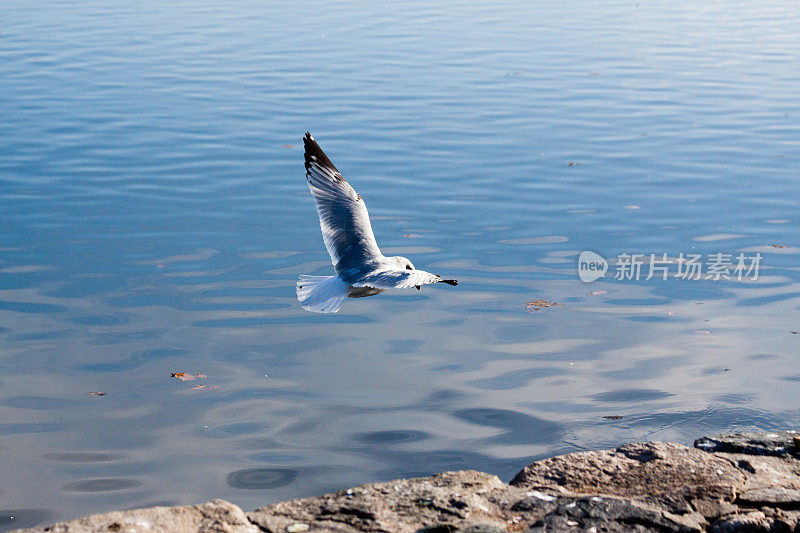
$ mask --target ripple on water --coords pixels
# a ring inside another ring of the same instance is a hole
[[[384,431],[376,431],[359,433],[354,436],[355,440],[367,444],[392,445],[402,443],[417,442],[429,437],[428,433],[422,431],[410,430],[386,430]]]
[[[125,458],[125,456],[121,454],[102,452],[60,452],[56,453],[48,453],[40,455],[42,458],[55,461],[71,463],[92,463],[117,461]]]
[[[478,408],[455,411],[454,416],[467,422],[478,425],[506,430],[498,436],[489,438],[488,441],[509,445],[518,444],[525,444],[530,445],[551,443],[559,440],[566,430],[565,426],[559,423],[537,417],[520,412],[506,409]]]
[[[80,492],[93,493],[120,491],[136,488],[144,485],[141,481],[123,478],[99,478],[95,479],[82,480],[69,483],[64,486],[64,490]]]
[[[251,490],[268,489],[286,486],[292,483],[299,475],[299,470],[288,468],[254,468],[235,471],[228,474],[227,479],[228,485],[234,488]]]

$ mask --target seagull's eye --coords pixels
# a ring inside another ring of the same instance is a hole
[[[409,270],[413,270],[413,267],[410,265],[406,265],[406,269]]]

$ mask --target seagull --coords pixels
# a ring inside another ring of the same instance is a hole
[[[322,276],[300,275],[296,287],[297,296],[304,310],[321,313],[335,313],[340,309],[345,297],[362,297],[375,295],[393,288],[419,288],[423,285],[440,282],[455,286],[458,282],[415,268],[409,259],[399,256],[386,257],[381,253],[374,236],[366,206],[362,198],[344,178],[311,135],[307,131],[304,137],[306,179],[317,210],[324,242],[333,264],[337,276]]]

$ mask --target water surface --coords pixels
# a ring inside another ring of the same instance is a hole
[[[0,32],[0,517],[0,530],[118,508],[199,502],[219,496],[246,508],[368,482],[470,467],[509,478],[525,464],[547,455],[652,438],[689,443],[700,435],[721,431],[796,427],[800,421],[798,345],[800,290],[798,255],[800,128],[799,13],[793,3],[583,2],[568,4],[403,3],[399,5],[241,2],[224,7],[196,2],[9,2]],[[348,301],[336,316],[301,311],[293,289],[298,274],[332,273],[303,175],[301,135],[309,129],[367,202],[377,238],[386,253],[408,255],[417,267],[460,279],[459,287],[436,286]],[[584,249],[612,258],[622,253],[762,253],[762,269],[756,281],[613,280],[583,284],[576,275],[577,256]],[[537,298],[564,304],[533,311],[524,305]],[[179,382],[172,372],[203,373],[207,378]]]

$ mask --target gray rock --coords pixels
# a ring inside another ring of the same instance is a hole
[[[155,507],[105,513],[65,522],[60,522],[48,527],[21,531],[56,533],[107,533],[111,532],[140,533],[180,532],[259,533],[259,529],[249,522],[243,511],[232,503],[222,500],[214,500],[200,505],[172,507]]]
[[[734,515],[718,521],[712,524],[707,530],[711,533],[788,533],[794,530],[788,523],[768,517],[762,512],[752,512],[747,514]]]
[[[594,496],[577,498],[561,504],[553,511],[532,525],[528,531],[533,533],[565,531],[648,532],[699,532],[702,528],[698,525],[684,522],[660,510],[633,501],[611,498]]]
[[[289,524],[299,522],[311,524],[312,531],[331,531],[447,532],[476,526],[504,529],[514,520],[514,514],[510,509],[510,502],[522,499],[526,495],[523,490],[506,485],[496,476],[474,471],[447,472],[424,478],[414,478],[366,485],[317,497],[279,503],[261,508],[248,514],[249,519],[266,531],[284,531]]]
[[[737,454],[777,456],[791,456],[797,453],[793,439],[800,436],[798,432],[794,430],[787,431],[738,433],[699,438],[695,441],[694,446],[699,449],[710,452],[724,452]]]
[[[779,507],[789,506],[792,507],[800,507],[800,490],[781,487],[768,487],[743,491],[739,496],[738,501],[746,505],[756,506],[773,505]]]
[[[674,495],[682,502],[688,497],[708,496],[717,499],[733,500],[735,490],[743,485],[745,478],[744,474],[727,460],[678,444],[656,443],[629,444],[613,450],[579,452],[542,460],[526,467],[511,481],[511,485],[527,489],[543,489],[568,495],[601,494],[622,497],[649,498],[658,497],[667,501]]]
[[[481,524],[469,526],[458,530],[458,533],[506,533],[507,530],[491,525]]]

